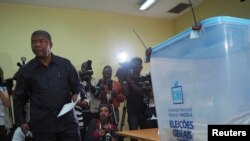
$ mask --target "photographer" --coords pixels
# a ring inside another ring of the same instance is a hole
[[[119,109],[120,103],[124,101],[125,99],[125,95],[124,95],[119,81],[114,80],[113,81],[111,77],[112,75],[112,70],[111,66],[108,66],[108,65],[103,68],[103,73],[102,71],[103,78],[99,79],[98,83],[96,87],[97,93],[96,91],[96,96],[97,96],[101,99],[101,103],[111,104],[112,108],[114,114],[112,119],[115,124],[117,125],[119,121]]]
[[[143,67],[142,64],[142,59],[138,57],[134,57],[129,63],[129,74],[128,72],[126,76],[127,88],[127,107],[129,130],[145,129],[150,127],[146,116],[145,115],[145,110],[147,106],[144,100],[148,98],[151,91],[151,90],[148,84],[148,79],[140,74]]]
[[[100,99],[94,97],[94,94],[96,91],[95,87],[97,83],[97,80],[93,77],[92,62],[91,60],[87,60],[87,61],[82,63],[81,67],[81,71],[79,71],[79,75],[81,80],[81,84],[83,85],[84,90],[86,94],[86,99],[84,99],[89,101],[89,103],[88,107],[82,107],[81,110],[82,108],[83,123],[83,127],[81,130],[82,137],[86,135],[86,131],[91,120],[99,117],[99,111],[100,103]],[[77,107],[79,111],[79,109],[81,108]],[[82,138],[82,141],[85,139],[83,138]]]
[[[117,126],[113,123],[112,124],[111,118],[112,114],[110,105],[106,104],[101,104],[100,107],[99,114],[100,118],[96,119],[92,119],[89,125],[86,136],[86,141],[116,141],[118,140],[118,136],[116,135],[116,131],[118,131],[118,130]]]

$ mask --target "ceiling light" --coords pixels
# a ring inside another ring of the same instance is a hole
[[[146,0],[140,5],[139,10],[143,11],[147,10],[154,4],[159,0]]]

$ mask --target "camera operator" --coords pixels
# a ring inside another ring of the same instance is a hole
[[[118,141],[118,136],[116,135],[116,131],[118,131],[118,129],[116,125],[111,121],[111,118],[112,114],[110,105],[106,104],[101,104],[100,107],[99,112],[99,116],[101,116],[97,119],[92,119],[89,125],[86,136],[86,141]]]
[[[88,127],[89,122],[90,124],[91,119],[94,119],[99,117],[99,111],[100,103],[100,99],[94,97],[94,94],[96,91],[95,87],[97,83],[97,80],[93,77],[92,62],[91,60],[87,60],[87,61],[82,63],[81,67],[81,71],[79,71],[79,75],[81,79],[81,84],[83,85],[85,93],[86,93],[86,97],[89,102],[89,106],[87,107],[82,108],[83,122],[84,126],[81,132],[82,136],[86,136],[86,132]],[[82,138],[82,141],[85,139],[83,138]]]
[[[127,106],[128,120],[129,130],[145,129],[150,127],[149,123],[146,116],[145,115],[145,110],[147,106],[145,103],[145,99],[147,99],[148,98],[151,91],[151,90],[148,84],[148,79],[140,74],[143,67],[142,64],[142,59],[138,57],[132,58],[129,64],[129,72],[126,77],[127,85]],[[131,141],[135,141],[133,140],[131,139]]]
[[[119,81],[114,80],[113,81],[111,77],[112,75],[112,70],[111,66],[108,66],[108,65],[103,68],[103,73],[102,71],[103,78],[99,79],[98,83],[96,87],[97,93],[96,91],[96,96],[97,96],[101,99],[101,103],[106,103],[111,105],[114,114],[112,119],[115,124],[117,125],[119,121],[119,109],[120,103],[124,101],[125,100],[125,96],[123,92]]]

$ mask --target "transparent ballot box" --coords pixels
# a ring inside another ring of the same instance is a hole
[[[155,98],[159,129],[159,133],[161,141],[207,141],[208,125],[219,124],[250,124],[250,20],[233,17],[223,16],[205,19],[201,22],[202,28],[198,30],[187,29],[184,31],[152,48],[151,60],[150,65],[154,94]]]

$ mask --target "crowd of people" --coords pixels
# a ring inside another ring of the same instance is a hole
[[[34,54],[34,58],[20,68],[16,77],[16,84],[13,93],[13,97],[15,121],[18,126],[16,132],[21,132],[26,140],[41,141],[115,141],[123,140],[115,133],[120,130],[118,128],[121,118],[119,108],[121,103],[125,103],[128,120],[128,125],[130,130],[144,129],[158,127],[156,119],[156,114],[154,104],[151,77],[141,75],[143,62],[141,58],[135,57],[128,62],[122,64],[115,74],[118,80],[112,80],[113,70],[111,66],[107,65],[103,67],[102,78],[97,79],[93,76],[92,61],[88,60],[82,63],[80,72],[76,70],[71,61],[63,57],[53,54],[51,50],[53,45],[51,35],[46,30],[37,30],[32,33],[31,38],[31,48]],[[4,107],[10,107],[10,101],[7,89],[4,85],[3,71],[0,67],[1,84],[0,82],[0,132],[5,134],[0,134],[0,141],[7,141],[7,132],[4,125]],[[71,102],[75,104],[73,109],[61,116],[58,115],[64,105]],[[18,141],[18,137],[14,136],[19,134],[15,133],[11,141]],[[27,118],[27,103],[29,103],[29,118]]]

